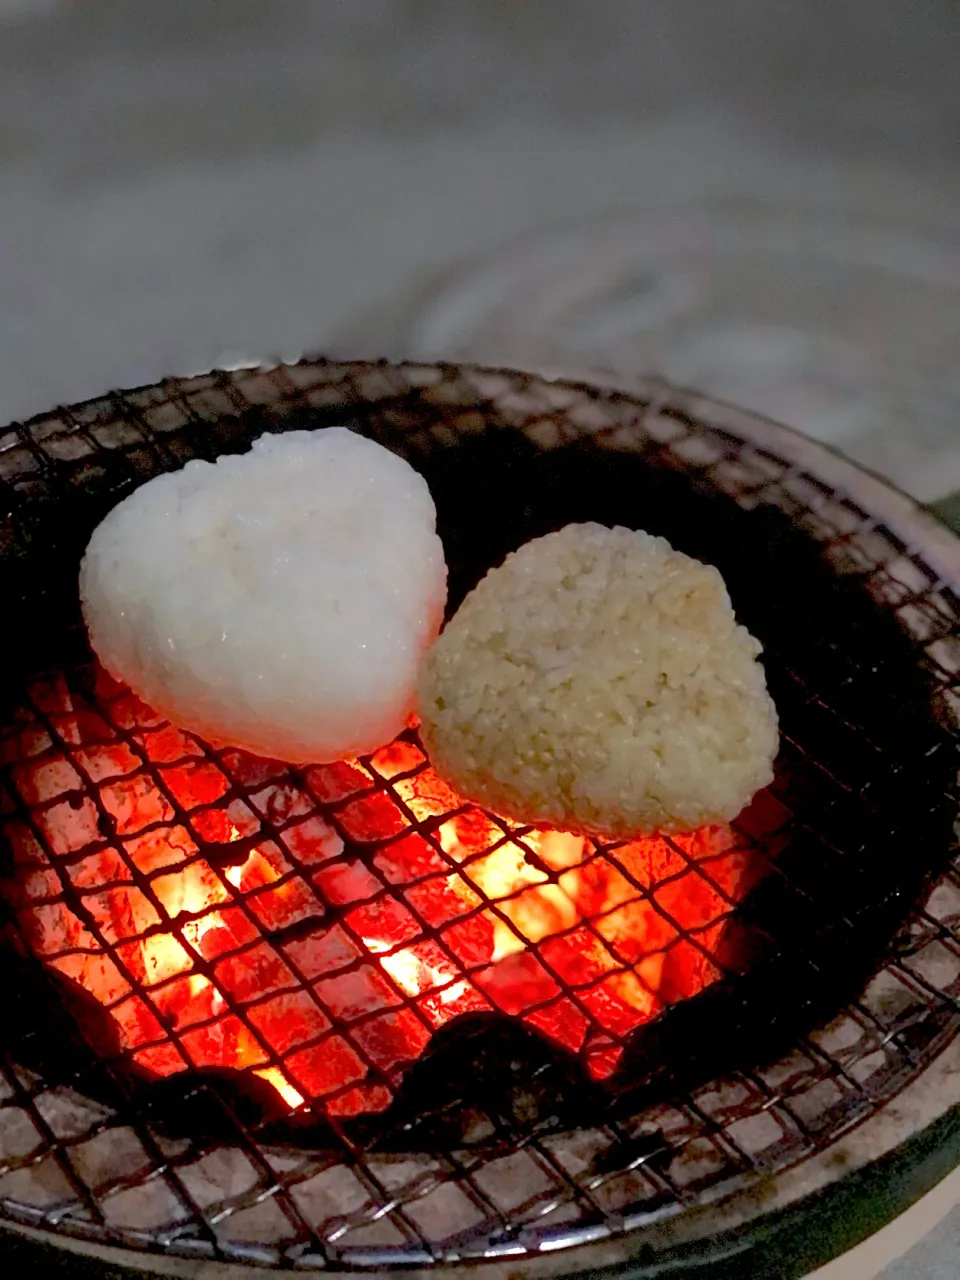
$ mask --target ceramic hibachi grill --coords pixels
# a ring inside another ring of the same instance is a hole
[[[956,869],[959,544],[893,490],[785,429],[652,380],[629,388],[473,367],[312,362],[217,373],[105,397],[0,431],[0,574],[5,636],[0,733],[4,982],[0,986],[0,1202],[18,1246],[93,1254],[113,1264],[189,1276],[203,1259],[272,1269],[454,1268],[471,1260],[501,1277],[618,1265],[634,1273],[717,1265],[810,1201],[904,1153],[955,1102],[960,1022],[960,878]],[[733,823],[684,836],[609,843],[520,826],[467,805],[438,779],[411,730],[370,757],[303,769],[210,746],[161,719],[95,665],[79,618],[76,571],[90,531],[135,486],[192,458],[244,451],[259,433],[346,424],[406,456],[430,482],[451,574],[451,610],[486,570],[525,540],[575,520],[643,527],[722,570],[739,617],[760,640],[783,731],[775,782]]]

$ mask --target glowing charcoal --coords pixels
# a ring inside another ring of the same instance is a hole
[[[437,777],[409,733],[377,752],[368,769],[353,761],[310,769],[302,785],[286,767],[233,750],[216,756],[197,739],[171,728],[101,673],[92,699],[60,679],[37,689],[4,742],[4,754],[31,821],[10,817],[4,827],[17,874],[2,886],[32,950],[63,977],[80,985],[110,1013],[124,1060],[135,1071],[154,1077],[213,1067],[255,1074],[292,1109],[306,1100],[340,1117],[384,1109],[436,1031],[465,1014],[491,1010],[518,1019],[581,1059],[597,1080],[616,1071],[626,1036],[671,1003],[695,995],[721,975],[720,953],[732,910],[760,873],[756,861],[723,826],[668,840],[654,837],[608,848],[567,832],[519,830],[461,802]]]

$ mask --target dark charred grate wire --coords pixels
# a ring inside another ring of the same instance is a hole
[[[513,1256],[613,1233],[780,1171],[825,1147],[901,1089],[960,1027],[960,859],[950,856],[960,684],[960,632],[955,588],[857,502],[739,436],[726,411],[715,426],[665,386],[641,399],[499,370],[306,362],[280,369],[218,373],[102,398],[0,431],[0,585],[23,622],[11,639],[0,734],[0,813],[6,837],[5,922],[11,980],[0,1001],[6,1043],[0,1080],[0,1195],[6,1216],[82,1237],[175,1254],[316,1267]],[[88,533],[114,502],[156,472],[245,447],[260,432],[346,422],[408,455],[430,480],[450,561],[452,602],[517,542],[574,518],[641,524],[721,566],[741,617],[764,641],[785,735],[775,783],[722,839],[549,847],[538,834],[463,807],[436,783],[413,735],[356,764],[302,771],[207,746],[163,723],[92,667],[76,620],[75,569]],[[523,874],[498,888],[488,868],[509,854]],[[495,963],[474,948],[478,929],[513,955]],[[786,982],[808,994],[802,1008],[784,1011]],[[546,900],[577,906],[542,928]],[[291,1119],[276,1082],[307,1099]],[[823,624],[801,643],[799,623],[813,610]],[[569,1026],[584,1028],[576,1054],[562,1040]],[[520,989],[505,964],[528,966]]]

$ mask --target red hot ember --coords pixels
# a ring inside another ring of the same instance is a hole
[[[5,888],[28,944],[45,963],[92,994],[111,1017],[124,1060],[150,1078],[206,1067],[251,1072],[271,1084],[292,1108],[307,1100],[340,1117],[385,1109],[402,1077],[438,1029],[464,1013],[495,1010],[519,1019],[581,1058],[593,1078],[607,1078],[619,1064],[624,1036],[672,1003],[691,997],[719,978],[715,957],[735,905],[758,878],[757,858],[724,826],[669,841],[657,837],[608,847],[567,833],[520,828],[464,804],[434,773],[411,733],[371,757],[292,773],[286,766],[237,751],[216,752],[168,724],[99,670],[92,696],[63,676],[38,685],[0,741],[0,753],[17,802],[4,827],[16,866]]]

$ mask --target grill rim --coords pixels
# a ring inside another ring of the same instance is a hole
[[[729,429],[740,439],[775,452],[778,458],[792,463],[791,473],[809,473],[840,491],[854,496],[871,515],[882,517],[899,535],[909,534],[908,543],[921,545],[925,557],[952,586],[960,580],[960,542],[909,498],[894,487],[831,450],[773,422],[689,390],[675,388],[658,378],[633,379],[543,370],[539,372],[544,380],[594,396],[599,389],[639,397],[681,411],[711,428]],[[330,380],[379,369],[406,372],[425,370],[511,379],[530,375],[511,370],[468,365],[319,360],[307,362],[325,370]],[[157,384],[172,400],[186,395],[209,375]],[[258,366],[257,375],[270,376],[297,365]],[[25,433],[52,415],[40,414],[17,427]],[[87,406],[103,402],[102,396],[62,411],[71,417]],[[142,387],[114,394],[119,399],[155,388]],[[518,1258],[505,1265],[514,1273],[522,1261]],[[579,1247],[574,1245],[562,1256],[571,1259]],[[807,1156],[800,1167],[807,1167],[817,1157]],[[874,1117],[869,1117],[856,1127],[861,1131]],[[625,1237],[616,1237],[610,1243],[621,1246]],[[431,1274],[437,1274],[438,1266],[430,1267]],[[903,1098],[912,1085],[897,1096]],[[925,1079],[932,1066],[921,1074]],[[950,1052],[948,1047],[937,1061]]]
[[[546,380],[569,383],[588,390],[602,389],[657,401],[660,397],[672,407],[683,407],[692,419],[721,427],[729,420],[730,430],[761,448],[765,447],[838,490],[858,498],[864,506],[922,542],[925,555],[934,559],[943,577],[960,586],[960,537],[911,495],[884,476],[848,458],[839,447],[807,436],[799,429],[689,387],[675,385],[656,375],[636,376],[572,367],[566,371],[552,366],[534,367],[534,371]]]
[[[778,1176],[771,1195],[759,1198],[748,1188],[697,1213],[680,1214],[669,1237],[656,1243],[641,1230],[543,1255],[509,1260],[380,1269],[375,1274],[415,1278],[463,1276],[465,1266],[481,1266],[487,1280],[514,1280],[519,1274],[534,1280],[596,1276],[599,1270],[623,1280],[657,1280],[674,1269],[670,1258],[675,1258],[683,1280],[702,1274],[708,1280],[712,1267],[733,1256],[739,1264],[749,1264],[773,1224],[788,1222],[785,1233],[794,1259],[798,1244],[810,1244],[800,1269],[781,1273],[783,1280],[801,1280],[811,1266],[821,1267],[860,1241],[838,1232],[824,1238],[822,1213],[846,1193],[856,1206],[876,1208],[877,1191],[882,1191],[884,1208],[872,1229],[887,1227],[960,1164],[960,1137],[955,1109],[960,1105],[960,1041],[954,1040],[928,1069],[896,1096],[901,1115],[886,1108],[871,1116],[833,1146]],[[87,1263],[114,1267],[132,1279],[145,1274],[195,1280],[198,1264],[181,1257],[141,1252],[66,1236],[8,1220],[0,1223],[0,1254],[14,1242],[42,1248],[49,1260],[66,1253],[78,1266],[75,1278],[67,1271],[68,1280],[88,1280]],[[203,1280],[239,1280],[275,1276],[278,1271],[249,1264],[204,1260]],[[355,1268],[329,1267],[323,1274],[344,1278],[359,1274]],[[844,1174],[836,1176],[836,1157],[844,1158]]]

